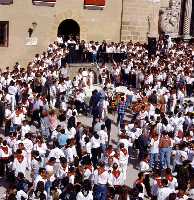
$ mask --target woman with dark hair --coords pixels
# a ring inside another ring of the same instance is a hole
[[[44,182],[40,181],[37,183],[37,186],[35,191],[34,191],[32,199],[47,200],[47,194],[45,190]]]
[[[77,200],[93,200],[93,194],[92,190],[91,183],[89,180],[85,180],[83,183],[83,185],[80,192],[78,192],[76,199]]]
[[[76,193],[75,193],[73,184],[69,183],[64,189],[61,194],[60,193],[59,199],[65,200],[69,199],[67,200],[75,200],[76,198]]]

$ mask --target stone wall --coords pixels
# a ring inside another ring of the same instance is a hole
[[[153,4],[150,0],[123,0],[123,9],[122,30],[122,37],[121,37],[123,41],[128,41],[132,40],[135,41],[146,42],[149,30],[152,29],[156,32],[157,32],[158,28],[158,17],[160,7],[168,7],[169,3],[169,0],[161,0],[160,3]],[[152,23],[154,19],[155,23]],[[158,33],[153,33],[156,35]]]

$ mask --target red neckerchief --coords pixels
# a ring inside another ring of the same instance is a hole
[[[5,154],[8,154],[8,147],[6,146],[2,146],[1,148]]]
[[[120,171],[118,170],[113,170],[112,175],[113,173],[113,175],[116,179],[119,178],[120,174]]]
[[[142,184],[143,182],[143,180],[139,179],[138,178],[135,182],[136,186],[138,184]]]
[[[68,172],[68,176],[71,177],[69,176],[75,175],[75,172]]]
[[[105,169],[100,167],[98,169],[98,175],[100,175],[104,173],[105,171]]]
[[[115,154],[113,157],[117,159],[118,161],[119,159],[119,154]]]
[[[123,148],[121,150],[125,156],[128,154],[127,149]]]
[[[92,172],[92,168],[93,170],[92,165],[87,165],[85,169],[87,170],[87,169],[91,170],[89,171]]]
[[[110,156],[113,151],[112,149],[108,149],[107,151],[107,155]]]
[[[161,177],[158,177],[154,180],[156,180],[158,186],[161,187],[162,187],[162,181]]]
[[[18,116],[23,113],[23,110],[21,109],[16,111],[16,115]]]
[[[173,176],[171,175],[169,175],[166,177],[169,182],[172,182],[173,180]]]
[[[16,158],[20,164],[24,159],[24,156],[22,155],[16,155]]]

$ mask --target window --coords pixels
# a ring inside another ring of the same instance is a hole
[[[8,43],[9,29],[9,22],[7,21],[0,21],[0,47],[8,47]]]
[[[6,5],[13,4],[13,0],[0,0],[0,5],[3,4],[1,5]]]
[[[84,8],[89,9],[100,10],[98,9],[102,10],[104,8],[105,4],[105,0],[84,0]]]
[[[40,6],[47,6],[54,7],[56,3],[56,0],[32,0],[33,5]]]

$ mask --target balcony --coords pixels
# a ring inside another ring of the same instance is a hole
[[[45,6],[54,7],[56,3],[56,0],[32,0],[33,5],[40,6]]]
[[[104,1],[106,0],[84,0],[84,7],[85,9],[94,10],[103,10],[106,2]]]
[[[13,0],[0,0],[0,5],[8,5],[13,4]]]

